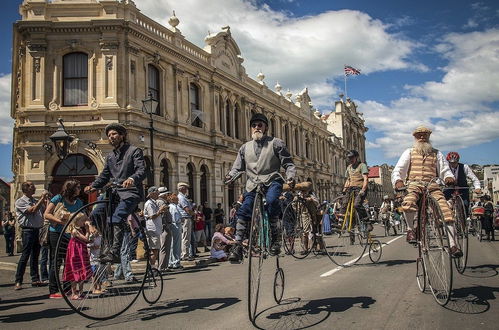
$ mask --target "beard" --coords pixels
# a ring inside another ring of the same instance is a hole
[[[433,149],[432,145],[430,141],[426,142],[423,142],[415,141],[413,147],[417,153],[422,155],[425,156],[429,155],[432,151]]]
[[[259,141],[263,138],[264,134],[261,132],[257,131],[252,134],[252,139],[255,141]]]

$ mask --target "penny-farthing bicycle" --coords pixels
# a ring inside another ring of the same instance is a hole
[[[84,226],[96,228],[100,235],[100,254],[104,255],[109,251],[113,243],[113,225],[111,225],[111,216],[116,205],[117,190],[120,186],[116,184],[110,184],[106,189],[106,198],[85,205],[73,214],[63,228],[56,246],[55,257],[55,271],[58,288],[67,304],[77,313],[89,319],[100,320],[110,319],[126,311],[136,300],[141,294],[147,303],[154,304],[159,300],[163,292],[163,281],[161,273],[149,263],[150,250],[147,242],[143,223],[139,223],[139,234],[143,239],[144,256],[146,260],[135,263],[131,263],[127,260],[122,259],[120,263],[104,263],[97,261],[90,263],[89,256],[83,252],[84,258],[75,258],[75,253],[70,240],[75,239],[72,235],[74,228],[81,225],[82,218],[87,224]],[[72,295],[71,284],[78,286],[78,297]],[[128,271],[133,274],[134,279],[130,280],[125,277]],[[122,274],[117,268],[124,268]],[[82,242],[86,244],[90,242]]]
[[[248,266],[247,300],[248,304],[248,315],[251,322],[254,323],[258,312],[258,307],[262,269],[264,261],[270,257],[271,239],[269,218],[266,209],[266,199],[265,194],[266,188],[264,184],[259,184],[256,190],[251,221],[249,229],[249,238],[246,245],[243,243]],[[276,265],[273,282],[273,298],[278,305],[281,301],[283,296],[285,285],[285,277],[284,272],[280,265],[280,255],[275,255]],[[224,183],[230,184],[240,177],[242,173],[237,175]]]

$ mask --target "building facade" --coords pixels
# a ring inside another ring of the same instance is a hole
[[[20,197],[20,183],[29,179],[36,184],[38,193],[45,188],[56,194],[64,181],[70,177],[79,179],[83,185],[90,183],[103,168],[104,157],[111,149],[104,132],[105,125],[114,122],[124,123],[128,129],[128,140],[144,150],[149,172],[145,185],[163,185],[175,190],[178,181],[190,182],[192,199],[197,203],[208,201],[211,206],[220,201],[227,209],[243,190],[244,179],[230,186],[223,186],[223,178],[231,167],[240,146],[249,139],[249,118],[256,112],[266,114],[270,121],[269,134],[285,140],[297,166],[299,181],[311,180],[320,199],[328,199],[341,190],[345,168],[345,143],[352,131],[365,132],[364,124],[355,119],[356,126],[347,123],[337,136],[327,129],[338,127],[337,120],[332,127],[312,105],[307,89],[295,96],[288,92],[284,96],[278,84],[273,90],[266,86],[263,73],[254,80],[249,78],[243,65],[244,60],[228,26],[206,37],[203,49],[186,40],[179,29],[180,20],[172,15],[167,28],[141,14],[133,1],[57,0],[25,0],[20,8],[22,19],[14,24],[12,100],[11,116],[15,119],[12,166],[14,178],[11,200]],[[75,137],[70,147],[71,153],[65,160],[58,160],[48,138],[57,129],[57,118],[63,118],[67,132]],[[142,102],[149,94],[159,101],[159,105],[153,117],[154,135],[153,144],[155,169],[151,170],[149,115],[142,111]],[[355,134],[355,145],[364,150],[364,138]],[[337,102],[336,109],[343,117],[353,118],[350,110],[345,116]]]

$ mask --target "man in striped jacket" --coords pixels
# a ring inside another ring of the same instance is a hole
[[[424,126],[420,126],[413,131],[413,135],[415,139],[413,147],[406,150],[401,156],[392,173],[392,183],[395,189],[402,189],[407,183],[407,194],[404,198],[402,205],[408,228],[407,239],[410,242],[415,242],[415,234],[412,228],[417,214],[418,201],[423,190],[424,184],[428,183],[438,177],[447,184],[453,184],[455,180],[453,175],[442,153],[432,147],[429,138],[432,131]],[[451,247],[450,251],[453,257],[459,257],[463,254],[457,245],[456,247],[455,238],[456,230],[455,230],[453,217],[444,195],[438,183],[434,182],[429,185],[430,195],[435,198],[441,209],[449,234],[449,239]]]

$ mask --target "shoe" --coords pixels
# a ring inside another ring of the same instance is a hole
[[[134,263],[140,262],[138,261],[140,260],[134,259],[129,262]]]
[[[79,294],[75,294],[71,296],[70,299],[73,300],[83,300],[83,299]]]
[[[40,281],[34,281],[36,282],[32,282],[31,285],[33,287],[40,287],[45,285]]]
[[[49,295],[49,299],[61,299],[63,298],[62,294],[58,293],[54,293]]]
[[[280,244],[276,242],[271,245],[270,251],[269,251],[271,256],[275,256],[280,254],[281,252]],[[306,251],[301,251],[304,252]]]
[[[406,238],[407,242],[412,244],[417,242],[416,239],[416,235],[414,231],[415,230],[408,230],[407,232],[407,236]]]
[[[228,258],[229,261],[233,263],[239,263],[242,259],[243,255],[242,246],[238,244],[234,245],[230,252],[230,254]]]
[[[184,267],[180,265],[176,266],[170,267],[170,269],[175,270],[182,270]]]
[[[21,290],[22,288],[22,284],[20,283],[16,283],[14,289],[15,290]]]
[[[452,246],[450,249],[450,253],[453,258],[461,258],[463,255],[462,251],[456,246]]]
[[[49,284],[49,280],[42,280],[41,282],[43,286],[45,286]]]
[[[9,253],[8,256],[14,256],[14,254],[13,253]]]
[[[120,252],[123,241],[124,234],[125,230],[125,223],[123,222],[121,223],[117,223],[113,224],[113,244],[111,247],[109,252],[104,254],[99,257],[99,261],[102,263],[121,263],[121,259]]]
[[[134,276],[128,279],[126,279],[126,283],[132,284],[133,283],[139,283],[139,280],[135,277]]]

